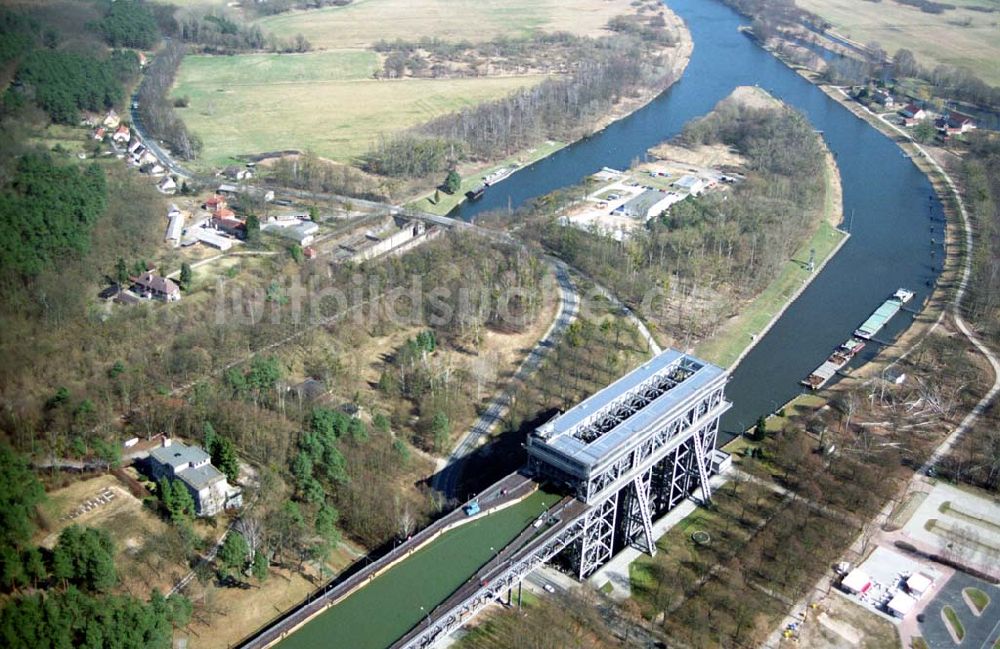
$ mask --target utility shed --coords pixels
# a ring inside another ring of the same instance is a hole
[[[910,593],[919,597],[929,589],[933,584],[933,580],[922,573],[916,573],[907,578],[906,586]]]

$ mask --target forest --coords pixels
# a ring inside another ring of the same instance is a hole
[[[964,315],[991,349],[996,350],[1000,344],[1000,137],[987,131],[981,131],[968,138],[968,145],[961,162],[960,177],[975,236],[972,254],[972,276],[963,305]],[[1000,489],[1000,408],[995,399],[973,430],[946,463],[946,470],[957,479],[962,479],[994,492]]]
[[[106,208],[106,183],[103,170],[93,164],[82,169],[77,166],[56,164],[48,155],[29,154],[20,158],[7,185],[0,190],[0,264],[4,284],[17,283],[38,275],[44,270],[54,271],[65,254],[80,257],[90,249],[92,226]],[[0,286],[0,294],[8,293]]]
[[[172,41],[162,48],[155,59],[147,68],[137,94],[138,110],[144,126],[150,135],[167,143],[171,151],[181,159],[190,160],[196,157],[201,147],[201,140],[189,131],[174,109],[173,104],[168,97],[178,68],[186,52],[186,47],[183,43]]]
[[[170,648],[173,626],[185,626],[191,615],[191,605],[182,595],[165,598],[155,590],[148,602],[130,596],[112,593],[119,579],[115,565],[113,542],[105,531],[72,525],[63,529],[52,551],[31,545],[30,540],[35,531],[35,507],[45,498],[42,486],[23,458],[0,442],[0,522],[4,523],[0,543],[0,587],[7,596],[0,613],[0,643],[12,649],[75,647],[97,648],[112,645],[125,649]]]

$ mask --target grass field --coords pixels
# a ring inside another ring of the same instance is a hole
[[[315,48],[365,47],[378,40],[415,40],[425,36],[450,40],[486,40],[499,35],[522,36],[536,30],[555,31],[562,30],[580,34],[599,33],[611,17],[629,10],[629,0],[355,0],[350,5],[289,13],[261,19],[257,22],[263,30],[284,37],[292,37],[301,32]]]
[[[1000,17],[1000,0],[947,0],[958,8],[938,14],[925,13],[914,7],[898,4],[890,0],[875,3],[864,0],[795,0],[799,7],[817,14],[831,23],[837,32],[861,43],[876,41],[891,55],[899,48],[911,49],[922,64],[932,67],[942,63],[967,68],[992,86],[1000,84],[1000,39],[997,28]],[[994,12],[971,11],[968,6],[990,7]]]
[[[374,53],[352,50],[344,50],[292,55],[200,56],[185,57],[172,96],[190,98],[190,106],[178,111],[187,124],[204,142],[203,156],[198,162],[202,165],[223,165],[234,155],[286,149],[310,150],[326,158],[348,162],[368,149],[379,135],[398,131],[470,105],[504,96],[517,89],[541,81],[541,76],[496,77],[481,79],[413,79],[376,81],[370,78],[378,62]]]
[[[947,624],[954,636],[960,643],[963,638],[964,640],[965,630],[959,618],[954,609],[950,606],[944,606],[942,610],[942,614]]]

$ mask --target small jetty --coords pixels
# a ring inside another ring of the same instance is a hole
[[[858,353],[866,346],[865,341],[853,337],[841,345],[830,355],[826,361],[799,383],[813,390],[818,390],[824,385]]]
[[[511,175],[518,169],[518,165],[515,163],[508,167],[502,167],[488,174],[483,177],[483,183],[487,188],[507,178]]]
[[[477,200],[481,198],[484,194],[486,190],[486,185],[481,184],[466,192],[466,197],[470,200]]]
[[[879,332],[890,319],[898,313],[902,306],[911,300],[914,294],[913,292],[903,288],[900,288],[888,299],[854,332],[854,336],[867,340],[870,339]]]

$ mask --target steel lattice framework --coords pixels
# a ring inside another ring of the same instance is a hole
[[[727,375],[722,369],[670,349],[537,430],[528,439],[529,468],[541,477],[563,483],[591,507],[584,519],[583,532],[571,549],[575,571],[583,579],[609,560],[618,549],[630,543],[653,555],[656,547],[651,523],[699,487],[704,501],[710,500],[708,455],[714,450],[720,417],[731,405],[723,396]]]
[[[589,576],[624,546],[632,544],[653,555],[656,549],[652,522],[700,487],[702,500],[711,500],[709,454],[714,451],[720,416],[732,405],[723,397],[728,374],[720,368],[670,349],[533,432],[528,439],[529,468],[541,482],[547,480],[563,485],[573,494],[548,514],[550,527],[499,565],[482,570],[431,617],[394,645],[392,649],[425,649],[435,644],[522,581],[531,571],[561,553],[568,557],[580,579]]]

